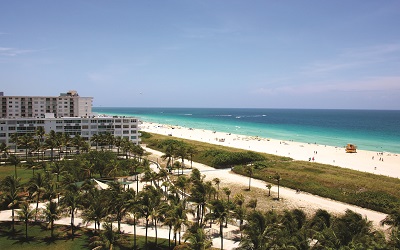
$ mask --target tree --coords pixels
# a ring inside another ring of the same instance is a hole
[[[213,211],[209,214],[210,218],[214,219],[220,226],[221,250],[223,249],[223,226],[224,222],[228,219],[228,215],[229,211],[223,201],[219,200],[215,200],[211,202],[211,211]]]
[[[46,218],[49,223],[51,231],[51,238],[55,237],[54,236],[54,221],[60,218],[60,211],[56,202],[50,201],[50,202],[46,204],[46,206],[44,210],[44,213]]]
[[[147,247],[148,237],[148,227],[149,221],[153,208],[154,202],[153,204],[154,194],[157,192],[153,186],[146,186],[146,188],[140,192],[139,193],[139,201],[138,214],[146,220],[145,239],[145,244]]]
[[[25,148],[25,158],[27,161],[28,155],[28,151],[30,148],[33,141],[33,138],[31,134],[24,134],[23,136],[19,137],[20,144]]]
[[[276,238],[279,233],[279,227],[276,220],[275,221],[276,215],[273,211],[264,215],[261,211],[253,211],[248,214],[246,218],[247,222],[244,226],[243,231],[244,235],[237,249],[243,250],[248,249],[260,250],[269,249],[275,249],[274,247],[275,241],[280,240]],[[275,248],[278,249],[285,249],[283,248]]]
[[[19,158],[15,155],[10,155],[8,159],[8,160],[10,163],[10,164],[14,165],[14,175],[16,179],[17,177],[17,166],[18,166],[20,162]]]
[[[95,134],[91,136],[90,141],[95,143],[96,149],[97,152],[99,141],[100,143],[100,136],[97,134]]]
[[[18,133],[12,133],[10,136],[10,142],[14,143],[14,154],[18,153],[17,152],[17,150],[19,143],[19,137]]]
[[[1,153],[0,159],[4,158],[7,159],[9,154],[9,148],[5,142],[1,142],[3,143],[0,143],[0,155]]]
[[[62,207],[67,208],[71,216],[71,224],[70,222],[71,227],[71,231],[72,239],[74,239],[74,218],[76,209],[80,206],[80,200],[79,195],[77,192],[71,191],[67,191],[65,195],[61,200],[60,202]]]
[[[119,239],[119,235],[113,228],[112,224],[107,222],[103,224],[104,231],[102,232],[100,236],[95,236],[90,239],[91,241],[90,246],[95,248],[92,249],[107,249],[112,250],[114,246],[118,241]]]
[[[247,206],[248,207],[254,210],[256,209],[257,205],[257,199],[250,199]]]
[[[208,239],[203,227],[199,226],[197,225],[199,224],[194,224],[184,233],[183,238],[184,240],[189,242],[190,244],[190,249],[195,250],[201,250],[210,249],[212,245],[212,241]]]
[[[54,155],[54,148],[58,148],[60,143],[60,142],[56,133],[54,130],[51,130],[48,135],[47,134],[44,144],[45,142],[45,147],[49,148],[51,151],[51,161],[53,161]]]
[[[90,188],[85,198],[88,204],[85,204],[84,209],[82,213],[83,220],[84,222],[88,222],[93,221],[95,226],[94,229],[96,233],[100,228],[100,224],[102,220],[106,217],[106,210],[105,199],[103,199],[104,195],[104,190],[99,190],[96,188]]]
[[[251,179],[254,172],[254,168],[253,165],[247,165],[245,169],[245,170],[249,177],[249,187],[248,189],[250,192],[251,188]]]
[[[190,156],[191,168],[193,168],[193,156],[198,153],[197,149],[196,148],[192,146],[188,146],[187,149],[187,154]]]
[[[24,221],[25,225],[25,235],[26,241],[28,238],[28,225],[29,221],[33,218],[33,210],[30,209],[29,203],[25,202],[23,203],[22,204],[21,208],[18,212],[17,211],[19,220]]]
[[[35,135],[37,136],[39,143],[38,143],[39,145],[38,150],[39,148],[38,153],[39,156],[39,151],[44,148],[43,147],[44,142],[43,139],[45,134],[45,130],[43,126],[37,126],[35,131]]]
[[[213,181],[215,184],[216,186],[217,184],[217,199],[219,199],[219,191],[220,179],[218,178],[214,178]]]
[[[271,178],[277,182],[277,186],[278,190],[277,197],[278,201],[280,199],[279,192],[281,177],[279,173],[277,173],[273,176],[269,178]]]
[[[5,192],[3,198],[4,201],[7,206],[7,208],[11,209],[12,215],[12,230],[14,233],[15,229],[14,227],[15,223],[15,219],[14,212],[15,214],[15,209],[19,207],[20,205],[21,198],[19,194],[21,188],[20,183],[20,179],[15,177],[16,176],[6,176],[1,182],[1,190]]]
[[[43,194],[45,191],[45,183],[49,181],[50,180],[46,180],[41,173],[36,173],[36,175],[35,175],[31,178],[29,188],[30,190],[36,198],[36,204],[35,216],[34,218],[36,222],[37,218],[38,206],[41,194]]]
[[[268,196],[271,196],[271,191],[272,185],[270,184],[266,184],[266,186],[268,190]]]
[[[227,194],[227,201],[229,205],[230,200],[229,200],[231,192],[231,191],[228,187],[224,187],[223,190],[225,194],[226,196]]]

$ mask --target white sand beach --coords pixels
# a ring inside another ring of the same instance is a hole
[[[324,145],[314,144],[310,144],[292,141],[282,141],[273,139],[224,133],[215,131],[196,129],[170,125],[144,122],[141,126],[141,130],[148,132],[166,135],[171,135],[175,137],[205,142],[220,145],[266,153],[289,157],[295,160],[312,161],[320,163],[328,164],[340,167],[353,169],[359,171],[388,176],[396,178],[400,178],[400,155],[386,152],[378,152],[362,150],[357,150],[357,153],[346,153],[344,146],[342,148]]]

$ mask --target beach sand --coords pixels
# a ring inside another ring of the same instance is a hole
[[[226,146],[259,152],[289,157],[295,160],[312,161],[365,172],[393,177],[400,178],[400,155],[386,152],[378,152],[362,150],[357,149],[357,153],[346,153],[344,147],[336,147],[324,145],[303,143],[292,141],[288,141],[257,137],[234,134],[230,134],[214,131],[188,128],[177,126],[144,122],[141,126],[141,130],[148,132],[166,135],[171,135],[175,137],[205,142],[213,144]]]

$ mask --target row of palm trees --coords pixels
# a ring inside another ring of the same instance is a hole
[[[92,135],[89,141],[78,133],[73,134],[67,133],[56,132],[52,129],[47,135],[42,126],[38,126],[33,133],[13,133],[10,137],[10,142],[14,143],[14,149],[12,150],[4,142],[0,144],[0,149],[1,159],[7,159],[13,150],[15,154],[18,149],[24,149],[25,153],[25,160],[27,160],[31,153],[37,153],[37,160],[43,160],[46,150],[50,150],[51,158],[52,162],[54,159],[54,151],[58,151],[58,158],[61,158],[62,154],[66,155],[75,153],[88,152],[91,146],[95,146],[97,151],[99,146],[102,150],[106,149],[111,150],[117,147],[118,155],[121,149],[126,156],[133,152],[135,154],[143,155],[144,152],[141,147],[133,143],[127,138],[119,136],[115,137],[109,132],[101,133]]]

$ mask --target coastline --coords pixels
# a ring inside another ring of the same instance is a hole
[[[146,132],[155,133],[165,135],[171,135],[175,137],[205,142],[213,144],[220,145],[271,154],[289,157],[296,160],[317,162],[374,174],[400,178],[400,155],[391,153],[362,150],[357,150],[357,153],[346,153],[344,147],[336,147],[325,145],[298,142],[291,140],[282,140],[272,139],[254,136],[250,136],[207,130],[190,128],[150,122],[142,122],[141,129]]]

